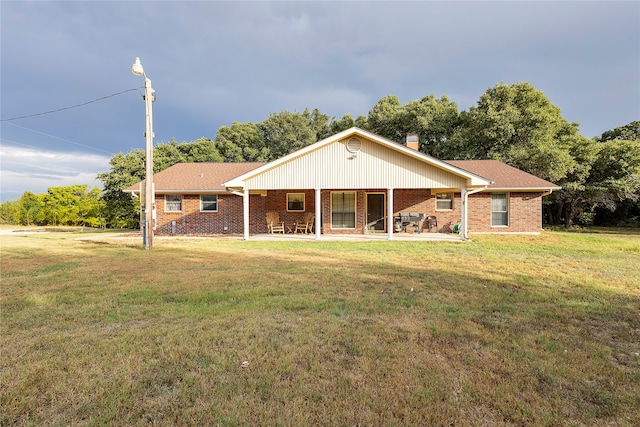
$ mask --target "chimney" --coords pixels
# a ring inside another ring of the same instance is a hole
[[[419,151],[419,142],[418,135],[414,133],[409,133],[411,134],[407,134],[406,138],[405,143],[404,145],[409,148]]]

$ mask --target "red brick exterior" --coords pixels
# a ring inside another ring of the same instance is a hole
[[[160,235],[178,234],[243,234],[243,202],[242,197],[230,194],[218,194],[218,209],[214,212],[200,212],[200,194],[183,194],[182,212],[165,212],[165,194],[156,194],[156,233]],[[468,232],[537,232],[541,231],[542,211],[542,193],[520,192],[509,192],[509,219],[507,227],[491,227],[491,192],[481,192],[469,196],[468,223]],[[302,221],[306,212],[315,212],[315,190],[277,190],[267,191],[266,196],[250,194],[250,234],[267,233],[266,212],[278,212],[286,227],[293,227],[296,221]],[[461,193],[454,193],[453,210],[437,210],[435,197],[429,189],[396,189],[394,193],[393,216],[406,212],[414,212],[437,216],[440,231],[451,232],[454,225],[461,223]],[[364,234],[366,225],[366,193],[386,193],[386,189],[364,189],[356,191],[356,229],[332,229],[330,210],[332,191],[347,191],[348,190],[321,190],[322,211],[322,234]],[[305,193],[305,212],[288,212],[286,193]],[[423,222],[420,226],[423,232],[427,231],[427,224]]]
[[[536,233],[542,231],[542,192],[508,192],[509,204],[509,213],[508,226],[491,227],[491,193],[481,192],[469,196],[468,225],[469,232],[493,232]]]
[[[200,208],[200,194],[187,194],[183,195],[181,212],[165,212],[165,194],[156,194],[156,233],[160,235],[168,235],[173,234],[174,228],[177,235],[194,234],[243,234],[243,201],[242,197],[230,194],[218,194],[218,210],[202,212]],[[264,198],[258,195],[250,195],[250,209],[260,210],[264,203]],[[257,224],[250,223],[250,233],[263,232],[257,228]],[[175,229],[173,224],[175,220]]]

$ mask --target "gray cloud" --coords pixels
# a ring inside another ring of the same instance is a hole
[[[197,2],[3,2],[1,19],[2,45],[2,118],[21,116],[79,103],[142,85],[142,80],[129,72],[134,58],[139,55],[158,96],[153,110],[156,141],[191,140],[204,136],[213,138],[218,128],[232,122],[263,121],[270,113],[316,107],[329,116],[366,114],[383,95],[394,94],[404,103],[430,94],[447,95],[463,110],[475,104],[485,90],[499,82],[529,81],[559,107],[568,120],[580,122],[583,135],[590,137],[640,118],[640,22],[640,4],[636,2]],[[78,151],[83,145],[112,154],[144,146],[144,106],[139,93],[128,93],[86,107],[15,122],[42,135],[2,124],[2,145],[20,144],[52,151]]]

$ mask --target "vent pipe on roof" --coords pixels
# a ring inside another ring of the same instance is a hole
[[[419,140],[418,135],[414,133],[409,133],[411,134],[407,134],[404,145],[408,148],[410,148],[414,150],[419,151]]]

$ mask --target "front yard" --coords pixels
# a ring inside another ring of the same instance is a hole
[[[539,236],[474,236],[474,243],[407,241],[242,241],[234,239],[190,238],[158,239],[154,251],[144,252],[139,241],[100,233],[61,233],[5,234],[1,236],[0,352],[0,425],[387,425],[640,425],[640,234],[625,232],[575,233],[546,232]]]

